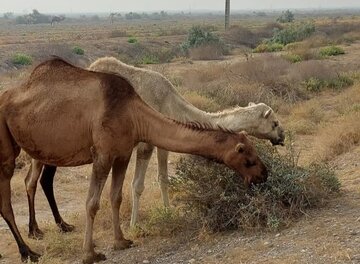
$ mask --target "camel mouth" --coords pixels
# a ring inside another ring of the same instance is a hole
[[[281,146],[285,146],[284,139],[279,139],[275,140],[271,140],[272,145],[275,146],[280,145]]]

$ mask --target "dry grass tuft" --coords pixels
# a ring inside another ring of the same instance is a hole
[[[189,55],[191,59],[196,60],[218,60],[222,58],[224,53],[222,48],[218,45],[214,45],[208,44],[210,45],[204,45],[197,47],[196,47],[189,49]]]
[[[324,161],[328,161],[341,154],[349,151],[354,145],[358,145],[360,141],[360,112],[358,108],[354,112],[345,116],[341,116],[333,120],[333,122],[321,128],[316,138],[316,157],[320,160]]]
[[[203,96],[199,94],[195,91],[189,91],[184,94],[183,95],[185,99],[198,108],[203,110],[205,111],[212,112],[219,111],[220,109],[220,107],[218,103],[217,103],[213,100],[205,96]]]

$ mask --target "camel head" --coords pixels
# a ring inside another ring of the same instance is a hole
[[[223,161],[227,166],[233,169],[242,176],[243,179],[246,186],[253,184],[261,183],[267,181],[267,171],[266,167],[259,157],[253,145],[252,145],[245,132],[241,132],[233,135],[224,143],[227,147],[227,151],[225,153]]]
[[[257,108],[256,115],[257,120],[256,121],[256,125],[251,133],[258,138],[269,139],[273,145],[284,145],[285,135],[284,130],[281,125],[281,124],[273,110],[265,104],[261,103],[257,104],[253,103],[249,103],[248,107],[253,107]]]

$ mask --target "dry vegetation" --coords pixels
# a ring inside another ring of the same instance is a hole
[[[300,184],[293,185],[302,190],[291,194],[298,197],[287,204],[282,197],[277,200],[273,198],[275,188],[284,189],[283,183],[291,173],[284,169],[288,164],[285,157],[292,157],[281,150],[274,152],[268,145],[262,153],[274,155],[268,158],[269,164],[275,160],[278,167],[273,172],[272,185],[249,195],[241,186],[235,190],[237,202],[243,205],[235,216],[222,211],[228,207],[214,202],[222,201],[216,192],[212,199],[218,210],[200,214],[202,221],[195,221],[187,213],[189,200],[179,202],[179,196],[199,194],[193,190],[175,194],[172,208],[166,210],[161,206],[156,174],[156,162],[152,159],[147,177],[146,189],[141,203],[140,224],[134,229],[127,228],[131,209],[130,192],[130,183],[134,168],[132,164],[127,175],[121,212],[127,236],[135,240],[138,247],[160,237],[200,241],[210,235],[202,228],[206,226],[213,230],[224,230],[224,222],[235,228],[250,229],[252,235],[259,234],[253,230],[276,230],[291,226],[299,216],[307,215],[315,199],[321,207],[334,191],[324,187],[317,175],[334,176],[328,167],[311,167],[308,161],[326,162],[331,165],[338,156],[351,151],[360,144],[360,95],[359,58],[360,20],[358,16],[346,16],[337,18],[311,17],[315,26],[315,31],[310,37],[282,46],[283,51],[270,54],[256,54],[251,51],[265,40],[272,38],[274,29],[281,30],[288,26],[274,22],[276,18],[270,16],[264,17],[255,15],[247,17],[236,15],[232,22],[234,26],[227,32],[222,31],[222,19],[211,17],[167,19],[154,23],[142,20],[127,21],[122,20],[110,25],[107,21],[71,20],[51,28],[47,25],[16,26],[0,20],[4,30],[0,32],[0,89],[13,86],[27,76],[32,65],[52,54],[61,56],[79,65],[86,66],[95,59],[102,56],[114,56],[128,63],[151,68],[161,72],[169,78],[184,97],[196,106],[207,111],[216,111],[238,105],[244,106],[251,102],[263,102],[270,105],[279,115],[287,129],[295,135],[294,145],[287,145],[300,151],[300,165],[306,168],[309,177]],[[46,232],[44,241],[30,242],[41,252],[45,253],[40,263],[71,263],[80,255],[83,231],[84,215],[83,205],[88,184],[83,177],[91,172],[88,166],[77,170],[65,169],[59,172],[56,188],[60,207],[75,212],[66,214],[69,223],[77,225],[76,232],[69,234],[60,234],[47,213],[41,213],[38,218],[45,217],[47,221],[39,221]],[[21,232],[25,234],[24,224],[27,220],[27,207],[23,184],[23,177],[28,166],[28,158],[23,153],[18,160],[17,174],[13,181],[13,202],[20,205],[15,208],[15,213],[21,224]],[[96,239],[99,247],[108,247],[112,228],[109,202],[105,191],[100,212],[97,216],[95,228]],[[222,172],[225,179],[230,174],[220,166],[207,164],[200,166],[190,162],[180,162],[180,167],[190,175],[195,172],[202,179],[214,179]],[[183,48],[189,39],[188,33],[194,24],[207,26],[202,28],[213,34],[211,41],[189,47],[185,52]],[[321,56],[321,49],[334,46],[339,47],[346,53],[338,56]],[[39,192],[37,208],[48,208],[44,196]],[[296,176],[304,169],[294,166],[291,171]],[[172,174],[179,155],[172,155]],[[299,15],[298,20],[308,21],[310,15]],[[7,246],[4,255],[9,254],[8,246],[1,241],[0,248]],[[210,182],[202,191],[214,190]],[[0,234],[9,235],[3,229],[4,225],[0,223]],[[311,147],[305,149],[304,139],[309,140]],[[336,185],[336,178],[332,178],[330,184]],[[11,261],[18,258],[14,252]]]

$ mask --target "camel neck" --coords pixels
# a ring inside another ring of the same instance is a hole
[[[246,130],[250,135],[255,128],[256,121],[255,124],[253,119],[257,117],[255,109],[252,107],[238,107],[236,108],[216,113],[206,113],[208,117],[212,120],[212,123],[218,125],[216,126],[224,127],[230,130],[238,132]]]
[[[255,129],[254,119],[256,116],[256,112],[254,107],[236,107],[236,108],[216,113],[211,113],[203,111],[197,108],[188,102],[184,100],[176,100],[176,106],[172,105],[172,107],[176,109],[180,112],[184,113],[183,121],[192,121],[194,120],[211,125],[215,129],[221,127],[237,132],[245,130],[250,133]]]
[[[138,142],[146,142],[156,146],[173,152],[177,152],[197,155],[222,161],[225,150],[225,144],[224,143],[232,134],[221,131],[202,129],[197,129],[185,124],[180,123],[171,119],[167,118],[161,114],[155,111],[140,100],[135,100],[134,109],[134,125],[136,132]]]

